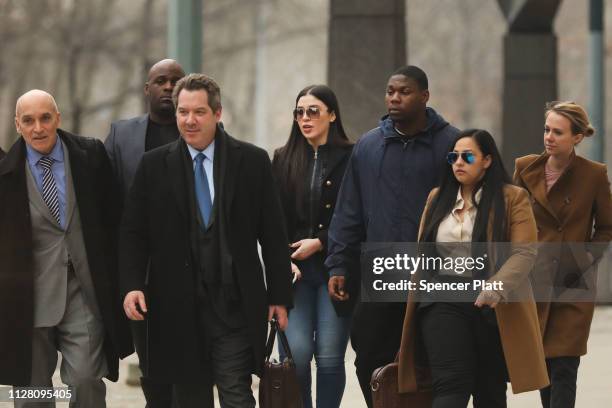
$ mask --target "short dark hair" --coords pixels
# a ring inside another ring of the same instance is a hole
[[[417,84],[420,90],[428,90],[428,79],[426,74],[423,70],[418,67],[411,65],[406,65],[408,66],[403,66],[397,69],[393,72],[392,76],[397,75],[402,75],[406,77],[414,80]]]
[[[203,90],[207,92],[208,98],[208,103],[213,112],[217,112],[221,107],[221,102],[220,89],[214,79],[204,74],[196,73],[192,73],[178,80],[173,91],[172,97],[175,109],[178,107],[178,97],[181,91],[184,90],[190,91]]]

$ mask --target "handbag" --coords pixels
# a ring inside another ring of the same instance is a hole
[[[428,390],[424,390],[410,393],[399,393],[398,380],[398,360],[396,356],[395,361],[377,369],[373,373],[370,385],[372,394],[373,408],[431,408],[433,399],[432,391]]]
[[[295,365],[285,333],[279,330],[277,321],[274,318],[270,323],[270,330],[266,346],[266,351],[263,370],[259,387],[259,406],[262,408],[303,408],[299,384]],[[287,355],[284,361],[279,362],[274,359],[270,360],[275,338],[277,333]]]

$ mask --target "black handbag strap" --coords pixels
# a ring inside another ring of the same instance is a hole
[[[266,344],[266,348],[265,361],[269,361],[273,348],[275,339],[277,332],[281,343],[289,359],[293,360],[292,354],[289,345],[288,341],[284,332],[279,329],[277,320],[273,318],[270,322],[270,330]]]

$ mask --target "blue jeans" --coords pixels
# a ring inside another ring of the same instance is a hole
[[[301,389],[304,408],[312,408],[311,387],[311,361],[314,355],[317,366],[317,385],[316,408],[338,408],[343,396],[346,380],[344,357],[349,337],[350,323],[350,317],[338,317],[328,295],[327,282],[319,269],[324,267],[316,262],[307,260],[298,264],[303,278],[296,282],[294,288],[294,308],[290,310],[288,327],[285,332],[292,352]],[[278,341],[281,360],[287,355]]]

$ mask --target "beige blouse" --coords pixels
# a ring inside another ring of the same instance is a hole
[[[471,203],[464,200],[461,194],[461,189],[458,189],[455,205],[447,217],[442,220],[438,228],[436,239],[436,243],[452,243],[471,242],[474,223],[477,213],[477,208]],[[451,245],[447,246],[441,245],[436,246],[439,255],[443,257],[466,257],[471,256],[471,249],[469,245]],[[443,269],[439,271],[439,275],[450,275],[457,276],[456,271]],[[480,188],[475,195],[476,203],[480,201],[482,193]],[[467,271],[460,276],[468,277],[471,276],[471,272]],[[463,218],[462,220],[458,212],[464,208],[468,208],[462,213]]]

